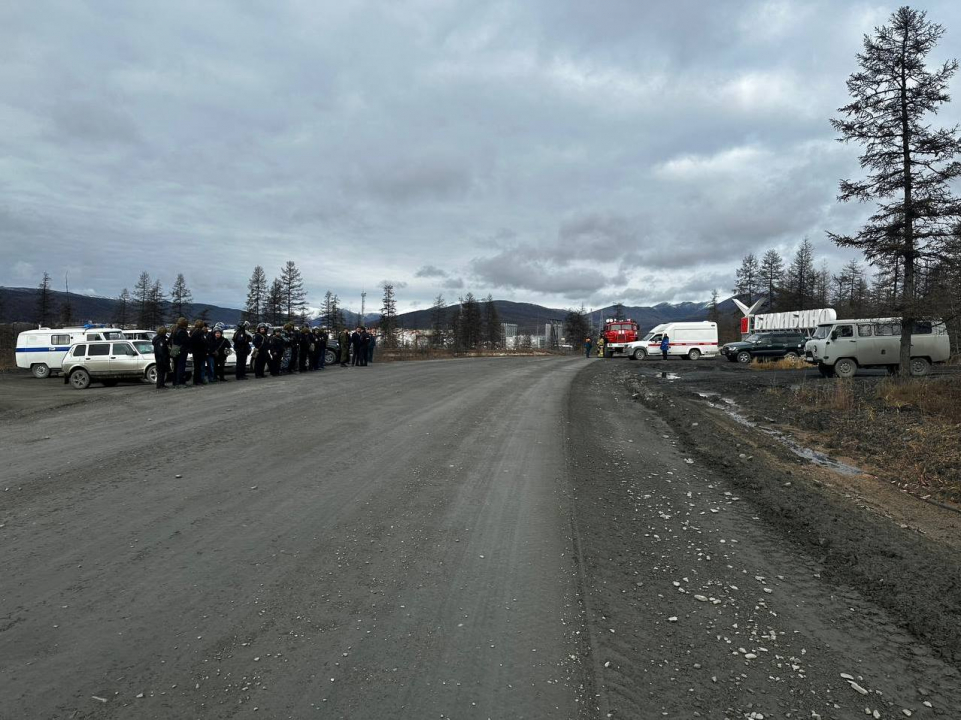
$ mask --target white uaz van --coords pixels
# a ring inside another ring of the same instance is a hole
[[[872,319],[847,319],[819,325],[812,337],[805,345],[805,360],[816,365],[823,376],[848,378],[854,376],[859,368],[886,368],[890,372],[896,372],[900,361],[901,318],[876,318]],[[911,375],[920,376],[927,374],[932,364],[946,362],[950,356],[950,340],[944,323],[939,320],[916,321],[911,341]]]
[[[660,344],[664,335],[668,336],[670,344],[668,355],[694,360],[704,357],[715,357],[718,353],[718,335],[716,323],[707,321],[697,322],[674,322],[657,325],[640,340],[627,344],[623,352],[631,359],[641,360],[649,356],[661,358]]]

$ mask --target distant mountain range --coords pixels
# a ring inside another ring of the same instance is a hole
[[[622,306],[623,316],[638,322],[642,331],[664,322],[702,320],[709,316],[709,304],[685,302],[676,304],[663,303],[653,306]],[[519,334],[542,334],[546,324],[553,320],[563,321],[569,310],[495,299],[494,303],[502,323],[517,324]],[[75,323],[115,321],[119,304],[117,299],[51,290],[54,306],[53,317],[59,318],[59,309],[68,300],[72,308]],[[0,288],[0,322],[35,322],[37,313],[37,288]],[[194,303],[188,306],[188,317],[195,318],[205,313],[209,321],[235,325],[240,319],[242,310],[203,303]],[[431,325],[431,308],[398,314],[399,327],[409,329],[428,329]],[[592,310],[590,317],[595,326],[614,316],[616,305]],[[736,313],[736,308],[731,300],[727,299],[718,306],[723,315]],[[362,323],[359,314],[345,311],[347,322],[351,325]],[[367,324],[376,324],[380,315],[368,313],[365,317]],[[448,317],[459,310],[460,305],[454,304],[447,307]],[[319,315],[319,308],[310,308],[311,314]],[[164,311],[169,311],[169,303],[165,303]],[[132,307],[128,312],[132,316],[136,313]]]

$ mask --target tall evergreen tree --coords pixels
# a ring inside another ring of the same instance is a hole
[[[267,296],[265,314],[269,323],[274,326],[279,325],[286,321],[284,319],[285,299],[284,288],[282,282],[279,278],[275,278],[270,286]]]
[[[189,311],[189,305],[193,300],[192,293],[186,285],[184,275],[179,272],[170,292],[170,319],[172,323],[176,322],[180,317],[188,317]]]
[[[397,332],[398,328],[397,319],[396,299],[394,291],[394,285],[390,282],[385,282],[382,287],[383,289],[383,295],[380,324],[379,322],[379,328],[382,340],[386,348],[395,348],[397,345]]]
[[[340,307],[339,297],[328,290],[325,294],[322,310],[322,322],[333,331],[337,332],[345,327],[345,322],[342,309]]]
[[[268,287],[266,274],[262,266],[256,265],[248,282],[248,291],[244,310],[242,315],[243,319],[255,325],[265,321],[268,296]]]
[[[127,288],[123,288],[118,298],[118,302],[114,320],[114,324],[118,325],[121,329],[125,329],[129,321],[130,313],[131,294]]]
[[[142,271],[134,288],[133,296],[136,307],[136,314],[138,327],[147,329],[150,311],[149,306],[153,285],[149,273]]]
[[[741,266],[736,270],[736,285],[733,290],[736,295],[743,296],[747,295],[747,301],[749,305],[753,303],[761,288],[761,274],[760,265],[756,257],[752,252],[742,258]]]
[[[769,311],[774,311],[777,307],[777,294],[784,281],[784,263],[780,254],[776,250],[772,249],[766,252],[761,261],[759,271],[761,288],[767,295],[767,303]]]
[[[890,16],[890,24],[876,29],[874,36],[864,36],[863,50],[856,56],[860,69],[849,77],[847,87],[853,102],[839,109],[842,117],[831,121],[842,142],[858,142],[865,146],[859,165],[869,173],[865,179],[841,181],[839,201],[877,201],[877,211],[855,236],[828,234],[838,245],[861,248],[869,261],[899,259],[903,278],[897,308],[902,316],[900,369],[903,375],[909,372],[911,339],[914,322],[924,311],[916,296],[916,274],[919,259],[937,257],[949,240],[959,213],[958,201],[952,194],[951,183],[961,175],[961,163],[956,159],[961,150],[957,127],[933,130],[925,118],[949,100],[948,83],[959,66],[955,59],[929,70],[926,60],[944,33],[943,27],[928,21],[925,12],[902,6]]]
[[[158,279],[151,285],[147,304],[146,321],[143,328],[153,329],[159,326],[163,321],[163,310],[164,294],[161,281]]]
[[[51,276],[46,272],[44,272],[40,284],[38,285],[37,308],[38,321],[41,326],[47,327],[51,324],[55,309],[55,303],[51,288]]]
[[[440,348],[446,346],[447,324],[447,304],[442,294],[438,294],[435,299],[431,307],[431,337],[430,341],[433,348]]]
[[[281,271],[280,279],[283,296],[283,313],[286,321],[291,321],[303,314],[306,306],[306,294],[301,273],[293,261],[287,261]]]
[[[468,292],[464,297],[460,298],[460,311],[458,315],[456,339],[460,349],[467,351],[476,349],[482,338],[483,331],[481,310],[478,302],[472,292]]]
[[[495,349],[501,346],[503,337],[501,323],[498,311],[491,294],[489,294],[484,301],[483,338],[484,344],[490,349]]]
[[[715,323],[719,323],[720,319],[719,304],[719,292],[717,288],[713,288],[709,305],[709,320]]]
[[[816,277],[817,272],[814,263],[814,247],[806,237],[796,252],[791,264],[786,273],[786,290],[791,302],[791,309],[798,310],[812,309],[813,305]]]

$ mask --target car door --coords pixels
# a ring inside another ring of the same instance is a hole
[[[762,335],[759,339],[757,343],[751,351],[754,356],[760,358],[767,358],[771,356],[773,352],[774,343],[773,342],[773,336],[769,335]]]
[[[109,359],[109,372],[113,377],[136,376],[140,374],[141,357],[129,342],[113,342]]]
[[[854,324],[840,324],[835,326],[830,336],[829,345],[830,356],[835,359],[846,357],[857,358],[858,352],[858,342],[855,336]]]
[[[91,376],[102,376],[109,375],[110,369],[109,365],[111,347],[109,342],[93,342],[88,344],[86,353],[84,357],[84,367]]]

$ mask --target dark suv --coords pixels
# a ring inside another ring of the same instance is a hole
[[[761,360],[786,358],[796,360],[803,356],[807,337],[799,332],[772,332],[753,334],[743,341],[725,344],[720,351],[729,361],[747,364],[756,358]]]

